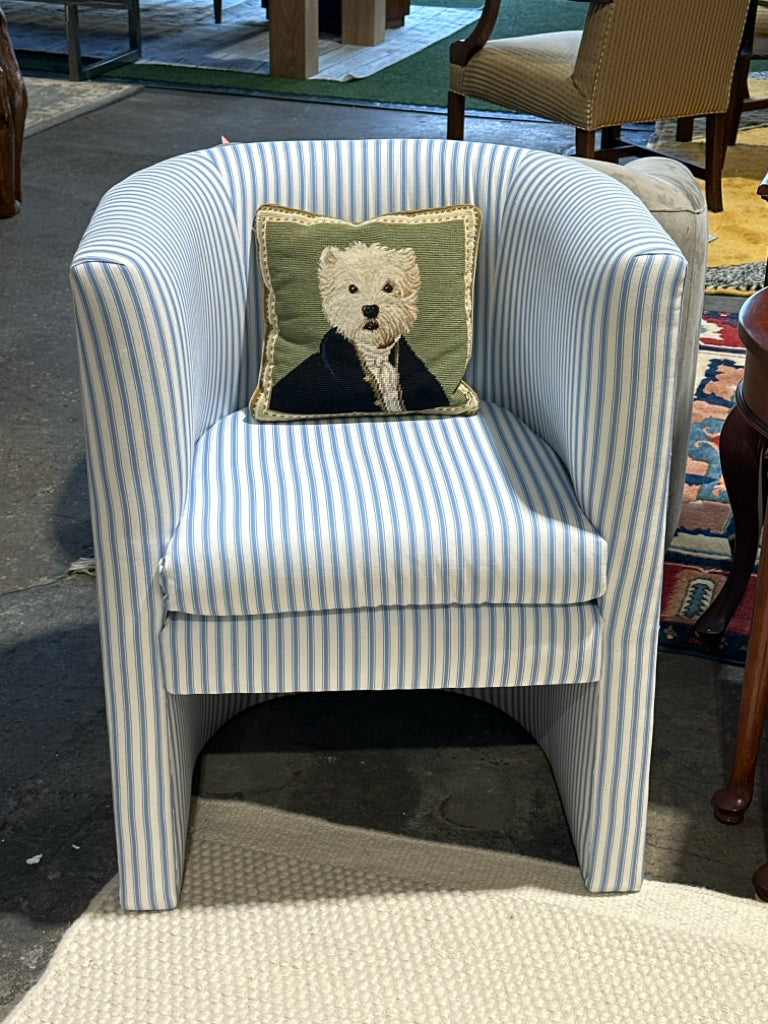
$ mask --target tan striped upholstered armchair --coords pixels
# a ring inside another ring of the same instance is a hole
[[[456,42],[450,48],[451,73],[448,112],[448,138],[462,139],[466,96],[482,99],[521,112],[572,125],[576,127],[576,155],[612,160],[643,151],[622,141],[619,130],[622,124],[707,114],[706,167],[688,164],[695,173],[705,178],[708,209],[722,210],[721,173],[727,144],[726,123],[733,74],[750,0],[591,0],[583,31],[565,31],[502,39],[491,39],[502,0],[487,0],[480,21],[468,39]],[[595,146],[596,131],[601,130],[601,148]]]

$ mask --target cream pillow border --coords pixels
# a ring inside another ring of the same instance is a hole
[[[469,203],[455,204],[443,207],[395,211],[360,221],[355,221],[268,203],[258,207],[252,228],[257,242],[257,259],[265,291],[264,308],[267,325],[267,335],[263,345],[259,381],[249,403],[250,415],[262,422],[278,421],[289,422],[300,421],[388,417],[386,412],[327,413],[309,414],[283,413],[269,408],[272,388],[271,372],[274,366],[274,351],[280,336],[275,294],[270,275],[267,251],[266,228],[269,223],[292,223],[307,226],[322,222],[347,228],[367,226],[373,224],[433,223],[458,219],[463,222],[465,243],[464,302],[467,330],[465,371],[471,357],[474,327],[473,300],[482,212],[476,205]],[[465,403],[393,414],[396,418],[432,415],[472,415],[478,411],[480,400],[473,388],[462,379],[455,393],[464,395]]]

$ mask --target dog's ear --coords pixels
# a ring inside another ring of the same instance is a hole
[[[319,268],[331,267],[338,261],[341,251],[336,247],[328,246],[323,249],[320,256],[319,263]]]
[[[398,249],[393,251],[393,255],[399,268],[402,272],[404,282],[411,291],[417,291],[421,285],[420,271],[416,258],[415,252],[411,247]]]

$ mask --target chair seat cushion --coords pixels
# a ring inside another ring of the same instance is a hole
[[[573,76],[582,36],[581,31],[563,31],[503,39],[492,39],[471,57],[466,66],[451,65],[450,90],[461,95],[482,99],[516,110],[587,129],[593,127],[590,121],[591,97],[577,89]]]
[[[198,441],[186,505],[161,565],[161,580],[169,611],[204,616],[248,616],[385,607],[505,604],[515,605],[574,604],[595,600],[605,590],[606,546],[576,504],[567,473],[555,453],[512,414],[486,402],[475,417],[409,418],[283,423],[254,422],[245,409],[215,423]]]

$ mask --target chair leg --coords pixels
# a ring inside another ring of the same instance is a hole
[[[726,129],[727,125],[727,113],[707,114],[706,127],[705,186],[707,205],[710,212],[721,212],[723,208],[722,195],[722,173],[727,147]]]
[[[458,93],[449,90],[448,99],[448,114],[447,137],[454,140],[463,140],[464,134],[465,97]]]
[[[601,142],[600,144],[602,149],[608,149],[623,145],[621,138],[621,125],[604,127],[601,131]]]
[[[603,739],[611,727],[604,713],[600,689],[606,680],[602,679],[597,686],[558,687],[559,693],[554,693],[555,687],[512,687],[483,691],[482,698],[501,707],[533,735],[549,759],[570,828],[587,889],[594,892],[634,891],[640,888],[643,878],[647,816],[647,781],[651,731],[648,727],[651,714],[644,697],[637,705],[637,758],[638,772],[630,781],[617,782],[626,766],[621,764],[622,754]],[[612,830],[603,826],[608,819],[623,838],[618,844],[611,839]],[[620,793],[623,785],[631,786],[632,793]]]
[[[730,101],[727,113],[726,136],[728,145],[735,144],[741,117],[742,105],[749,95],[748,78],[750,63],[749,55],[740,54],[735,67],[732,83]]]
[[[221,23],[222,19],[222,0],[214,0],[214,19],[216,24]]]
[[[575,149],[577,157],[594,159],[596,150],[595,139],[596,135],[596,131],[589,131],[577,128],[576,131],[576,144]]]
[[[676,136],[676,140],[682,142],[689,142],[692,140],[694,124],[694,117],[682,117],[677,119]]]
[[[117,849],[122,903],[125,910],[166,910],[176,906],[183,879],[185,847],[193,775],[197,754],[218,727],[254,701],[253,695],[182,696],[160,693],[156,701],[145,691],[154,705],[150,718],[159,728],[142,731],[130,717],[134,712],[128,710],[130,699],[123,705],[123,695],[118,695],[116,710],[128,712],[129,720],[114,724],[110,737],[115,803]]]

